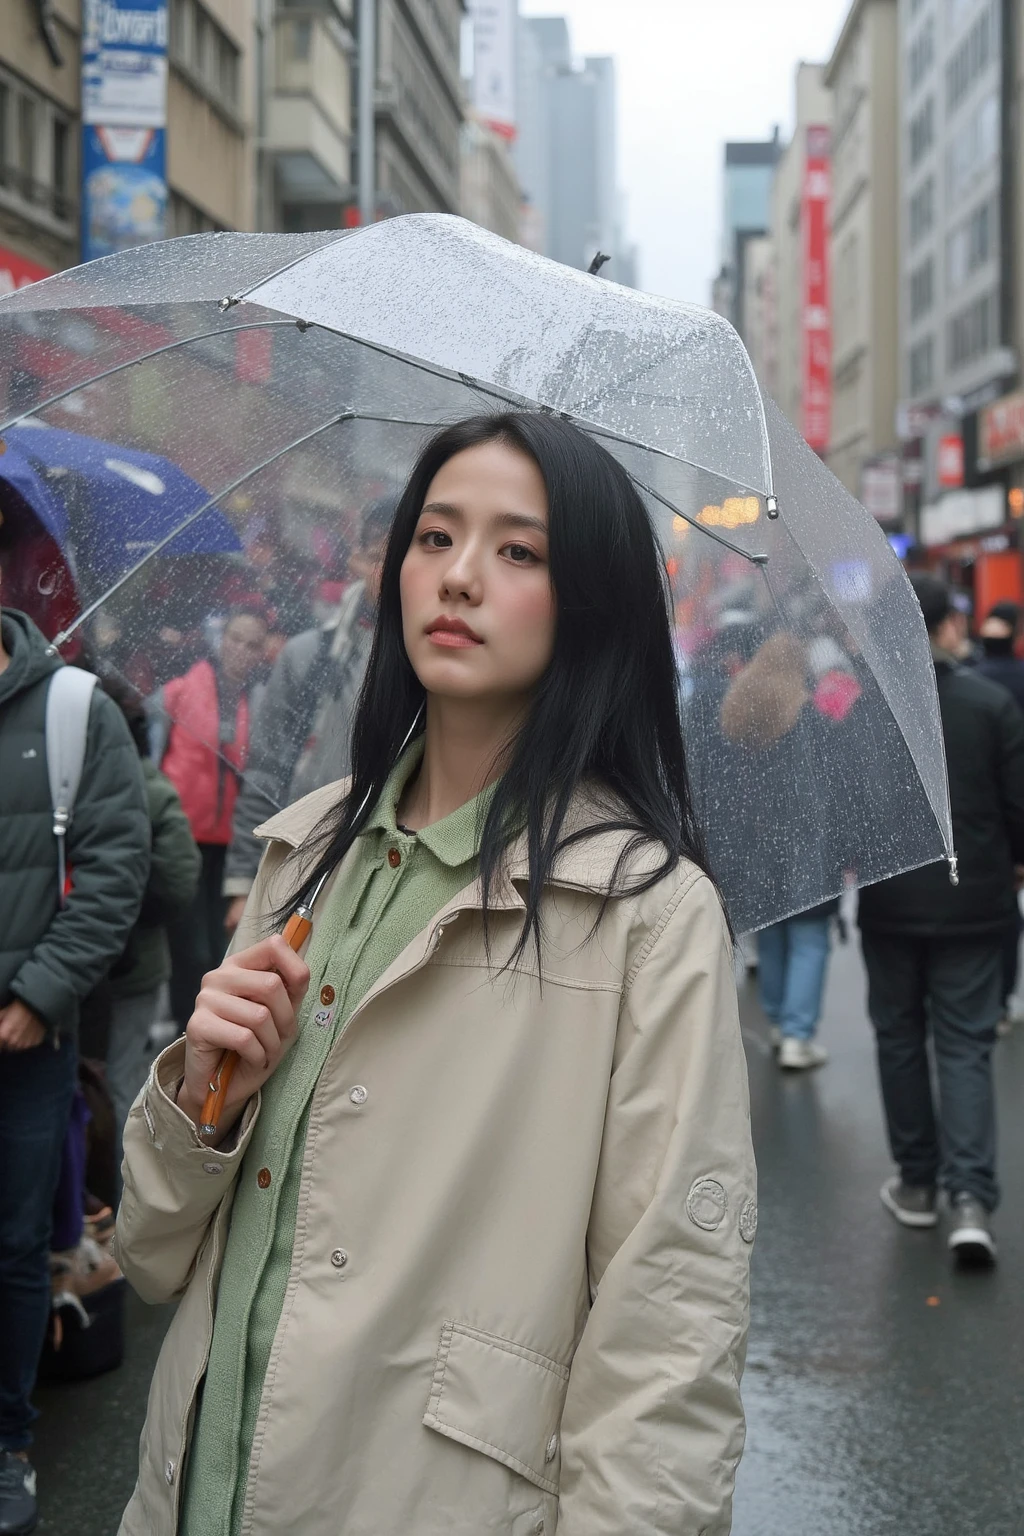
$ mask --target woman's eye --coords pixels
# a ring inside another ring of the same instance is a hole
[[[537,561],[538,557],[535,552],[526,546],[516,544],[512,544],[505,547],[505,552],[513,563],[529,564]]]
[[[446,548],[451,546],[452,541],[450,535],[442,530],[432,529],[421,534],[420,541],[426,548]]]

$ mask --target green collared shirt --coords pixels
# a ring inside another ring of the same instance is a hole
[[[422,759],[422,739],[401,756],[364,831],[356,841],[355,857],[316,918],[309,952],[310,984],[300,1012],[297,1042],[264,1087],[261,1112],[239,1175],[218,1293],[210,1358],[191,1444],[180,1532],[185,1536],[237,1536],[241,1522],[256,1423],[273,1342],[281,1318],[290,1271],[311,1101],[324,1063],[362,999],[437,912],[477,877],[480,835],[493,792],[492,787],[440,821],[412,835],[399,831],[395,812],[405,786]],[[261,1188],[259,1170],[270,1170],[270,1182]]]

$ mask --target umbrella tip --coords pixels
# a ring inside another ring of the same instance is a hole
[[[239,297],[229,295],[222,299],[219,303],[218,307],[221,312],[225,312],[239,303]]]
[[[950,884],[956,888],[959,884],[958,861],[958,856],[954,854],[949,857],[949,876]]]
[[[589,275],[598,275],[602,267],[611,259],[609,255],[598,250],[595,255],[587,270]]]
[[[776,520],[779,516],[779,509],[778,498],[774,495],[769,495],[766,499],[766,507],[767,515],[770,520]]]

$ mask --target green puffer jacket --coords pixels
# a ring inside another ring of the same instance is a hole
[[[201,869],[201,857],[174,785],[149,759],[141,760],[147,793],[152,842],[150,873],[138,921],[121,958],[110,972],[111,992],[115,998],[135,996],[155,990],[171,976],[171,959],[165,923],[185,911],[195,896]]]
[[[2,613],[2,640],[10,661],[0,676],[0,1008],[19,997],[43,1021],[52,1035],[76,1035],[80,1003],[120,955],[139,912],[150,863],[150,828],[141,765],[125,721],[114,701],[97,689],[91,702],[85,765],[66,845],[73,890],[63,910],[58,907],[56,842],[54,838],[45,745],[45,711],[48,677],[63,663],[47,654],[47,642],[31,620],[14,610]]]

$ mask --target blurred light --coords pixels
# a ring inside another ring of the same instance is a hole
[[[1008,503],[1011,517],[1016,518],[1021,518],[1024,514],[1024,490],[1020,487],[1012,487],[1008,494]]]
[[[678,514],[673,516],[672,523],[672,530],[674,535],[678,538],[685,538],[688,534],[690,530],[690,524],[687,519]]]
[[[678,561],[673,557],[669,557],[666,562],[666,570],[670,579],[674,579],[678,573]]]
[[[888,541],[900,560],[905,560],[914,541],[911,535],[904,533],[893,533],[888,535]]]
[[[755,496],[726,498],[721,506],[713,505],[704,507],[698,515],[698,523],[708,526],[721,527],[732,529],[742,525],[754,524],[760,516],[760,500]]]

